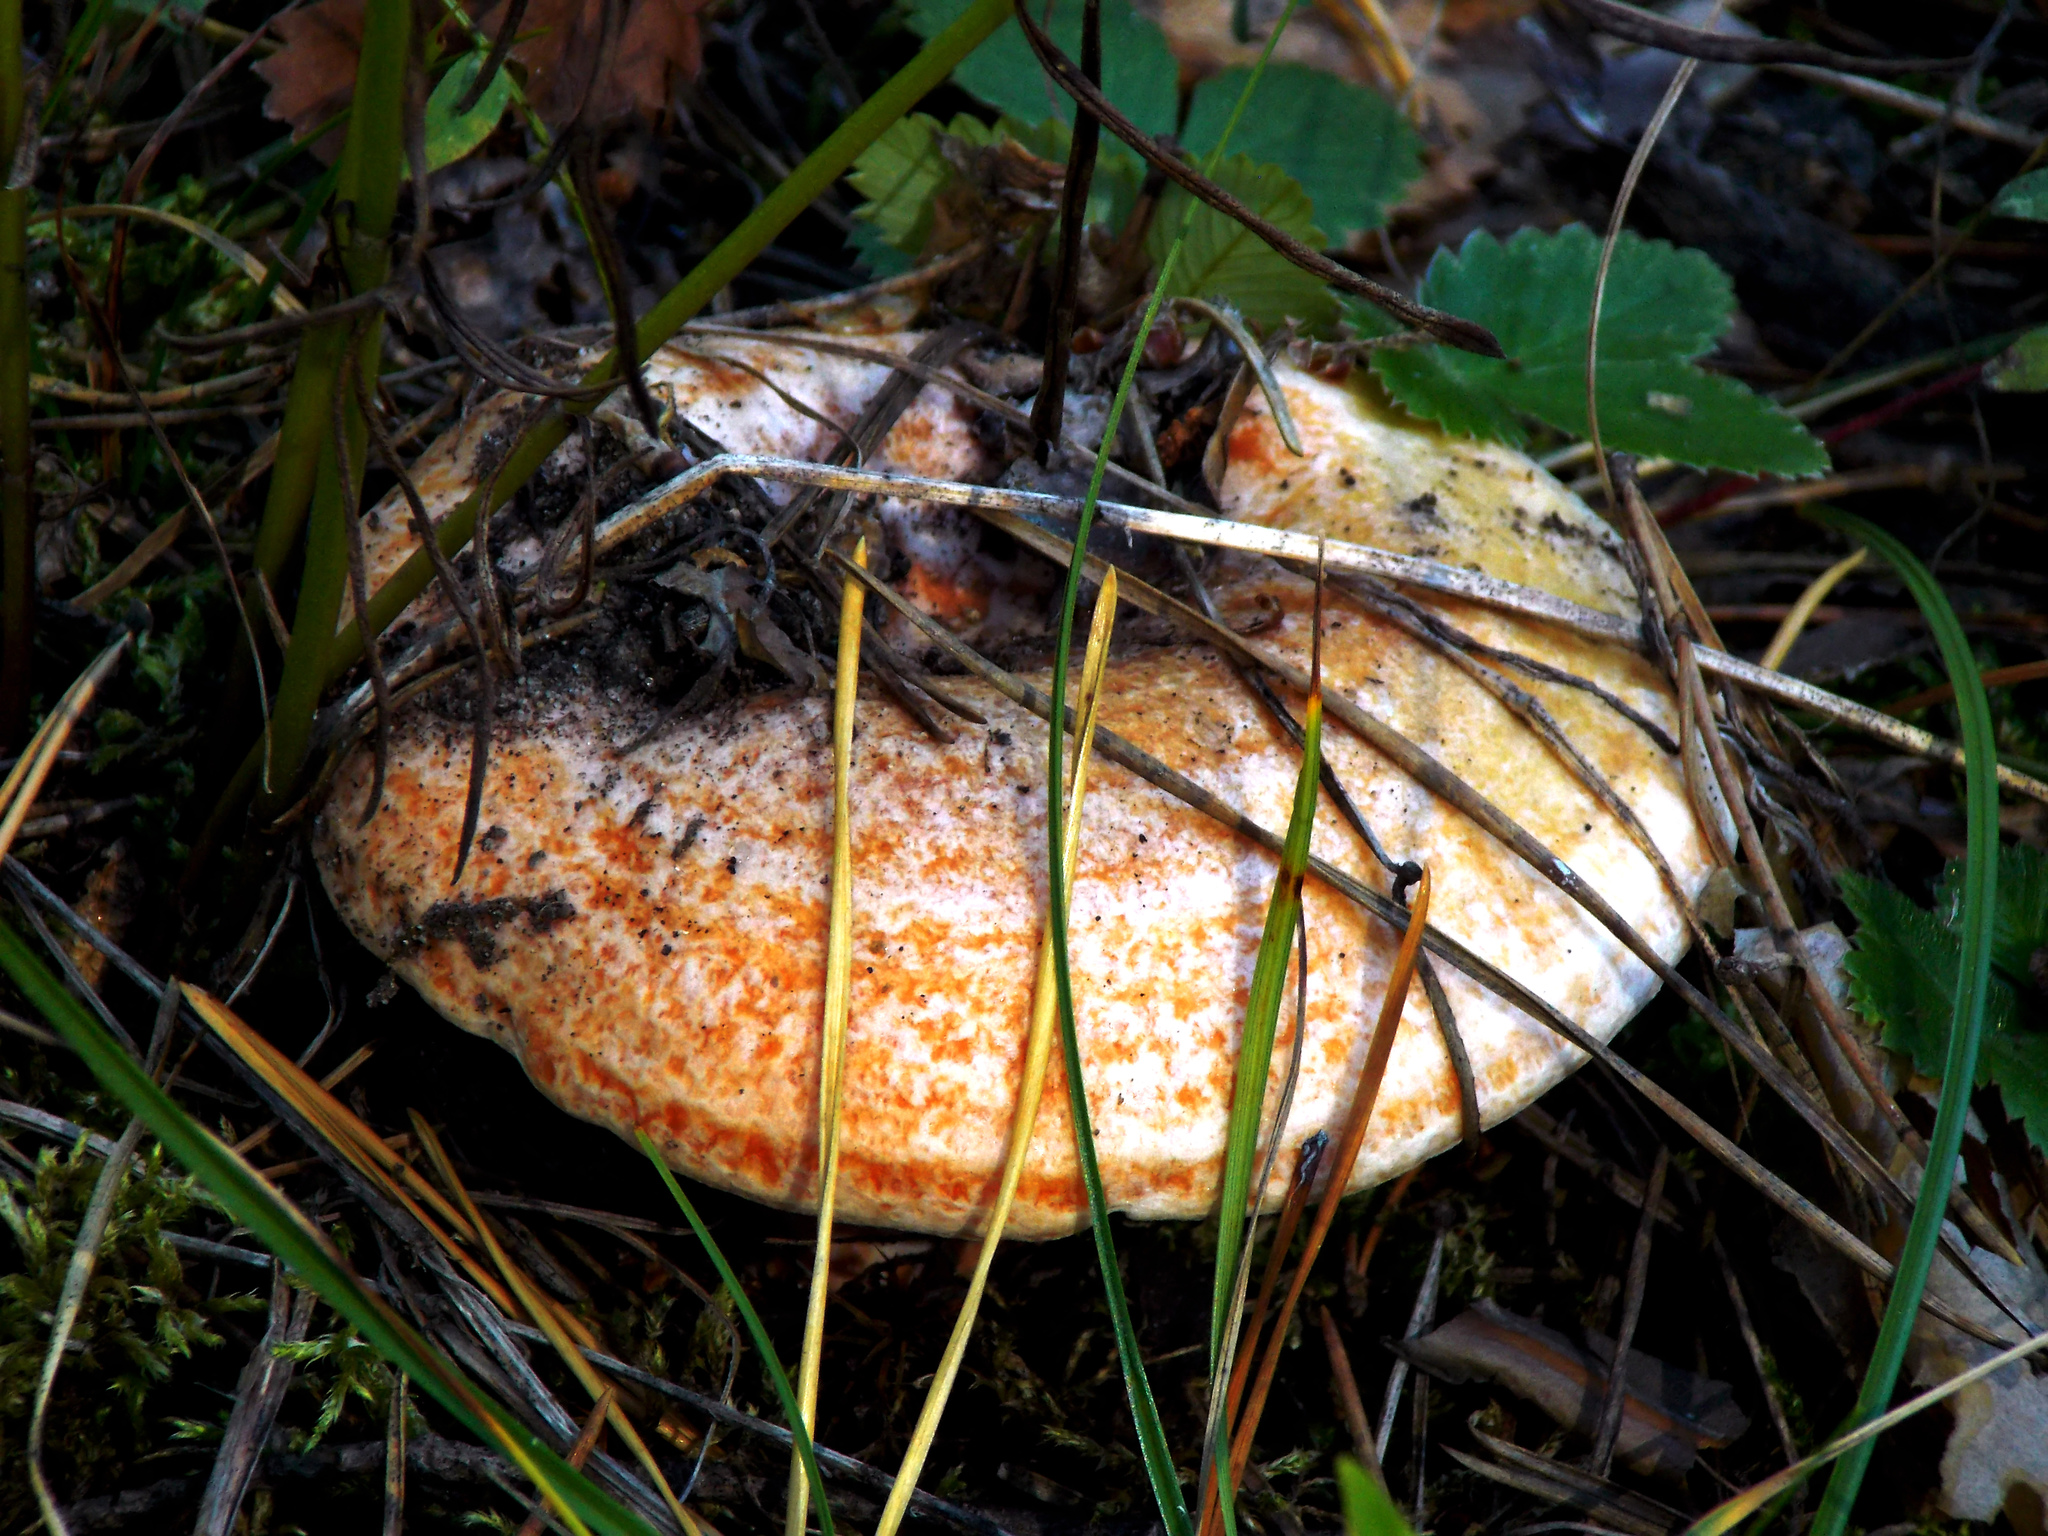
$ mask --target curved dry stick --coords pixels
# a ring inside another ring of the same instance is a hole
[[[524,18],[529,0],[509,0],[504,16],[484,62],[470,86],[453,106],[451,115],[458,118],[466,115],[476,107],[504,64],[516,39],[519,25]]]
[[[1701,61],[1752,65],[1775,64],[1801,64],[1869,75],[1945,72],[1967,68],[1972,57],[1885,59],[1846,54],[1810,43],[1715,33],[1673,22],[1615,0],[1564,0],[1596,30],[1621,39]]]
[[[439,545],[434,525],[413,481],[379,420],[367,381],[358,375],[358,387],[363,396],[363,411],[373,445],[395,477],[407,503],[416,540],[427,553],[437,577],[468,633],[478,654],[479,684],[473,731],[470,774],[456,862],[450,884],[459,883],[477,830],[496,705],[495,680],[485,634],[461,587],[460,577]]]
[[[601,386],[563,383],[525,364],[477,330],[448,295],[430,256],[418,262],[422,291],[434,319],[466,368],[505,392],[574,401],[599,399],[614,387],[609,381]]]
[[[1080,115],[1073,126],[1063,179],[1058,225],[1060,245],[1042,367],[1041,386],[1030,417],[1035,456],[1042,468],[1049,464],[1053,446],[1060,441],[1073,334],[1078,316],[1081,263],[1086,236],[1087,206],[1102,128],[1097,117]],[[1101,0],[1083,0],[1081,75],[1099,91],[1102,75]]]
[[[659,419],[642,370],[636,327],[633,318],[629,279],[598,185],[597,162],[598,141],[592,135],[577,134],[578,141],[568,160],[570,179],[582,208],[588,243],[602,279],[612,324],[617,376],[622,377],[635,410],[650,436],[659,440]]]
[[[1028,7],[1019,5],[1014,15],[1026,38],[1053,82],[1154,168],[1189,193],[1247,229],[1289,262],[1341,290],[1359,296],[1443,343],[1484,357],[1504,357],[1499,341],[1485,327],[1425,306],[1330,259],[1259,215],[1157,143],[1115,108],[1031,17]]]
[[[371,308],[393,306],[397,296],[391,288],[378,288],[321,307],[210,333],[190,335],[168,332],[157,326],[150,331],[153,338],[178,351],[194,353],[222,350],[245,344],[273,340]]]

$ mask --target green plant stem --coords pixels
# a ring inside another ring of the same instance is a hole
[[[852,165],[855,159],[912,108],[1011,15],[1013,0],[978,0],[858,108],[677,285],[640,319],[635,330],[639,353],[644,359],[671,338]],[[494,481],[493,510],[509,501],[567,436],[571,411],[589,412],[596,401],[553,409],[514,447]],[[383,630],[426,587],[432,566],[425,552],[416,552],[371,598],[369,617],[374,629]],[[437,525],[442,550],[451,556],[469,541],[475,525],[480,493],[472,493]],[[353,623],[340,635],[330,659],[329,678],[346,670],[363,653],[360,627]],[[584,383],[619,382],[615,354],[607,354],[583,378]]]
[[[1085,561],[1077,557],[1069,562],[1056,641],[1049,712],[1048,803],[1049,926],[1053,935],[1053,964],[1061,1041],[1078,1162],[1090,1208],[1091,1226],[1122,1369],[1147,1475],[1168,1536],[1194,1536],[1140,1353],[1117,1258],[1095,1147],[1078,1040],[1067,937],[1069,917],[1063,855],[1064,822],[1062,776],[1065,702],[1080,584]],[[1108,413],[1071,545],[1084,552],[1110,455],[1149,338],[1197,206],[1189,198],[1173,242],[1166,253]],[[1214,171],[1299,1],[1287,1],[1204,169]],[[1228,1489],[1222,1491],[1226,1531],[1235,1527]]]
[[[1995,742],[1987,699],[1974,656],[1955,613],[1937,581],[1900,541],[1863,519],[1828,508],[1814,508],[1807,517],[1863,543],[1888,561],[1915,597],[1935,639],[1955,693],[1965,757],[1967,835],[1959,966],[1941,1098],[1910,1225],[1899,1257],[1878,1338],[1846,1430],[1853,1430],[1882,1413],[1888,1405],[1907,1349],[1939,1237],[1976,1073],[1990,976],[1999,843]],[[1811,1532],[1816,1536],[1842,1536],[1875,1446],[1867,1441],[1844,1454],[1833,1471]]]
[[[347,519],[356,509],[345,506],[338,448],[344,446],[358,487],[367,447],[367,432],[354,391],[346,391],[340,413],[345,445],[335,443],[331,429],[320,431],[315,418],[328,415],[351,325],[345,319],[318,328],[307,337],[298,362],[307,382],[295,375],[289,403],[304,412],[284,424],[299,430],[289,441],[281,437],[272,491],[286,478],[285,498],[298,496],[309,456],[313,466],[303,574],[272,720],[269,768],[258,812],[274,815],[288,804],[310,745],[315,712],[333,670],[330,664],[348,566]],[[341,266],[351,294],[367,293],[381,286],[389,273],[391,232],[404,170],[405,81],[409,63],[411,8],[409,0],[370,0],[366,10],[362,49],[336,190]],[[280,500],[275,523],[266,507],[264,553],[279,557],[279,544],[288,549],[295,518],[291,501]],[[372,311],[359,333],[357,365],[374,379],[381,351],[381,317]]]
[[[833,1536],[834,1527],[811,1440],[793,1388],[763,1324],[724,1255],[646,1130],[638,1132],[638,1141],[711,1260],[728,1294],[732,1297],[777,1394],[791,1432],[792,1443],[801,1462],[819,1515],[821,1536]]]
[[[11,748],[26,740],[32,683],[34,605],[33,488],[29,381],[31,358],[26,241],[29,189],[0,189],[0,742]],[[24,107],[22,0],[0,0],[0,181],[12,166],[23,127]]]
[[[0,967],[113,1096],[150,1127],[170,1156],[199,1179],[234,1221],[247,1227],[264,1247],[358,1331],[362,1338],[430,1395],[457,1420],[546,1488],[573,1530],[595,1530],[611,1536],[651,1536],[649,1526],[605,1495],[487,1396],[382,1301],[340,1260],[323,1233],[258,1177],[247,1163],[185,1113],[65,988],[11,927],[0,921]]]

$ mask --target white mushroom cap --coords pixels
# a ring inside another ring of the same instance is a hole
[[[371,773],[367,749],[350,760],[316,832],[322,878],[352,928],[447,1017],[516,1051],[538,1087],[570,1112],[630,1135],[644,1128],[681,1172],[768,1202],[803,1209],[815,1199],[817,1093],[830,858],[829,698],[763,695],[680,721],[629,754],[655,706],[610,696],[567,659],[515,686],[494,743],[477,847],[458,888],[448,888],[468,778],[467,729],[420,707],[395,722],[385,806],[365,829],[356,825]],[[1044,725],[980,682],[948,680],[989,722],[940,744],[879,693],[860,698],[853,768],[854,952],[842,1130],[841,1219],[944,1233],[975,1231],[993,1198],[1017,1091],[1045,904]],[[1199,1217],[1215,1203],[1241,1023],[1276,860],[1123,769],[1103,762],[1091,777],[1072,906],[1071,953],[1081,1054],[1109,1205],[1146,1218]],[[1614,535],[1574,496],[1517,452],[1448,439],[1376,399],[1367,383],[1323,380],[1283,364],[1279,372],[1307,457],[1285,449],[1257,397],[1230,434],[1226,514],[1469,566],[1632,618],[1635,602]],[[1359,608],[1331,598],[1322,657],[1326,682],[1418,743],[1555,850],[1669,959],[1687,943],[1682,912],[1649,859],[1550,747],[1450,663]],[[1488,835],[1333,723],[1326,753],[1387,849],[1432,870],[1432,921],[1605,1041],[1652,997],[1658,982],[1612,936]],[[1206,646],[1138,647],[1114,660],[1102,722],[1273,829],[1284,826],[1300,758],[1233,670]],[[1345,1118],[1399,936],[1312,878],[1305,894],[1310,965],[1306,1033],[1287,1145]],[[1691,897],[1710,868],[1674,759],[1590,693],[1521,676],[1633,809]],[[1385,1180],[1458,1142],[1460,1100],[1436,1019],[1413,987],[1351,1187]],[[1542,1025],[1449,970],[1444,973],[1488,1125],[1513,1115],[1584,1060]],[[827,456],[836,441],[745,375],[665,351],[649,374],[731,449]],[[1417,593],[1462,630],[1592,680],[1677,734],[1663,678],[1642,657],[1495,611]],[[1009,1231],[1047,1237],[1086,1223],[1064,1087],[1049,1084]],[[1276,614],[1261,641],[1307,666],[1311,584],[1264,561],[1226,562],[1212,587],[1227,615]],[[960,407],[928,387],[886,442],[877,463],[944,477],[989,472]],[[734,344],[786,387],[847,423],[886,371],[774,342]],[[1378,889],[1386,876],[1326,802],[1314,852]],[[1290,987],[1273,1072],[1283,1073],[1294,1030]],[[473,450],[451,438],[429,457],[458,464]],[[712,398],[746,401],[722,420],[699,413]]]

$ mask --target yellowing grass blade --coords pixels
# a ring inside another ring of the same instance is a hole
[[[101,653],[60,699],[0,785],[0,859],[4,859],[72,729],[128,645],[131,636],[124,632]]]
[[[814,1432],[838,1172],[842,1088],[851,958],[851,909],[850,772],[865,589],[849,576],[842,586],[833,723],[834,815],[826,981],[819,1076],[820,1162],[817,1233],[796,1391],[806,1433]],[[807,1517],[809,1487],[802,1461],[793,1448],[786,1507],[786,1536],[803,1536]],[[867,562],[866,542],[857,541],[852,560],[864,570]]]
[[[1310,688],[1304,713],[1304,739],[1295,795],[1248,998],[1226,1140],[1226,1155],[1218,1209],[1218,1244],[1214,1262],[1210,1348],[1210,1402],[1204,1442],[1204,1465],[1212,1471],[1227,1438],[1223,1399],[1232,1376],[1256,1206],[1247,1211],[1274,1046],[1291,945],[1302,922],[1302,888],[1308,864],[1320,781],[1323,704],[1321,681],[1322,573],[1319,563],[1312,623],[1312,658]],[[1234,1487],[1228,1478],[1212,1484],[1206,1475],[1204,1485],[1216,1487],[1223,1529],[1234,1530]],[[1210,1529],[1205,1490],[1202,1530]],[[1275,1144],[1285,1125],[1275,1124]],[[1308,964],[1305,940],[1300,963]],[[1306,1028],[1306,1018],[1297,1021],[1297,1032]]]
[[[971,1335],[998,1243],[1004,1230],[1027,1157],[1055,1036],[1057,993],[1053,973],[1053,941],[1050,925],[1042,939],[1024,1066],[1001,1179],[968,1290],[877,1528],[875,1536],[895,1536],[914,1492],[947,1403]],[[1097,721],[1116,603],[1117,579],[1114,568],[1105,572],[1082,665],[1072,770],[1072,789],[1065,826],[1063,872],[1070,899],[1090,748]]]
[[[511,1261],[454,1169],[436,1132],[415,1110],[411,1114],[412,1125],[435,1170],[478,1233],[492,1261],[577,1380],[597,1403],[606,1404],[606,1419],[630,1449],[687,1536],[699,1536],[699,1526],[677,1498],[638,1431],[618,1405],[616,1391],[585,1358],[568,1332],[553,1300],[539,1293],[522,1269]]]
[[[369,1127],[233,1012],[201,988],[182,983],[185,999],[195,1012],[278,1096],[305,1118],[350,1165],[422,1226],[502,1312],[515,1317],[524,1313],[511,1292],[449,1235],[448,1226],[467,1243],[478,1242],[474,1228],[445,1198],[399,1158]],[[421,1205],[422,1199],[442,1216],[447,1228]]]
[[[2008,1349],[1873,1420],[1727,1500],[1686,1529],[1684,1536],[1725,1536],[1753,1514],[1833,1460],[1868,1443],[1926,1409],[2021,1360],[2048,1347],[2047,1331]]]

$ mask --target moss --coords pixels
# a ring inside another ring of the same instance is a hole
[[[44,1468],[60,1490],[90,1482],[100,1470],[120,1467],[162,1434],[161,1416],[151,1413],[153,1390],[168,1380],[177,1362],[223,1342],[212,1325],[221,1315],[264,1305],[254,1296],[203,1297],[189,1283],[168,1234],[190,1214],[197,1198],[192,1179],[176,1176],[153,1146],[123,1184],[52,1395],[44,1436]],[[50,1322],[69,1267],[77,1230],[103,1165],[82,1141],[64,1154],[46,1147],[20,1183],[0,1185],[0,1459],[0,1523],[15,1529],[34,1509],[23,1453],[37,1384],[48,1345]]]

